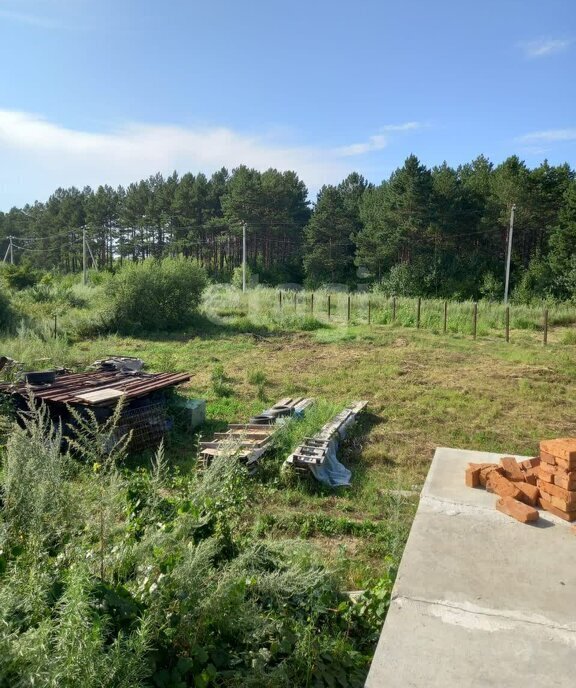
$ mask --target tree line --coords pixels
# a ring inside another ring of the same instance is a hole
[[[242,257],[242,230],[246,227],[248,264],[264,283],[303,282],[313,288],[332,283],[354,286],[376,284],[389,293],[457,298],[501,297],[511,209],[515,205],[512,260],[512,284],[517,300],[536,298],[576,299],[576,175],[568,164],[552,166],[546,161],[532,170],[515,155],[496,166],[483,156],[456,168],[445,164],[428,169],[413,154],[378,186],[354,172],[339,184],[322,186],[313,208],[305,185],[295,172],[270,169],[264,172],[241,166],[230,172],[224,168],[213,174],[155,175],[126,187],[58,188],[45,203],[38,202],[0,214],[0,238],[4,260],[25,263],[35,268],[77,272],[82,266],[82,232],[86,233],[91,265],[111,270],[124,261],[140,261],[148,257],[183,255],[196,258],[214,279],[228,280]]]

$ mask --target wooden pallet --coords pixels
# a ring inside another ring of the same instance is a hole
[[[290,454],[285,463],[297,469],[306,469],[314,465],[322,465],[326,459],[330,445],[336,436],[342,436],[347,428],[355,422],[358,415],[366,409],[368,401],[358,401],[344,409],[323,426],[319,432],[312,438],[307,438]]]
[[[246,464],[249,470],[254,470],[257,463],[263,454],[269,449],[272,438],[281,426],[276,422],[266,425],[252,423],[238,424],[229,424],[226,431],[215,433],[211,441],[200,442],[199,461],[199,467],[206,468],[216,456],[228,456]],[[276,409],[281,407],[290,409],[290,416],[300,415],[313,403],[313,399],[301,397],[293,398],[287,397],[278,401],[271,409]]]

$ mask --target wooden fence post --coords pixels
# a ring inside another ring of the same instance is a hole
[[[417,318],[416,327],[420,329],[421,303],[421,297],[418,297],[417,304]]]
[[[57,315],[55,312],[54,317],[54,338],[57,338]]]
[[[509,342],[510,319],[510,310],[509,306],[506,306],[505,317],[505,326],[506,338],[506,342]]]
[[[543,341],[543,345],[546,346],[547,345],[548,333],[548,309],[544,309],[544,324]]]
[[[447,319],[448,307],[448,303],[446,300],[444,303],[444,310],[443,329],[443,333],[446,334],[447,330]]]
[[[279,307],[282,308],[282,291],[279,291],[278,295],[279,297]]]
[[[368,303],[368,324],[371,324],[371,302],[369,298]]]
[[[313,316],[314,310],[314,292],[312,292],[311,295],[311,313]]]
[[[475,301],[473,308],[473,338],[476,339],[477,335],[477,319],[478,305]]]
[[[348,295],[347,300],[347,319],[348,323],[350,321],[351,307],[351,299],[350,295]]]
[[[393,322],[395,322],[396,318],[396,298],[397,297],[393,296],[392,304],[393,308],[393,312],[392,317]]]
[[[328,294],[328,307],[327,305],[328,313],[328,317],[330,320],[331,314],[331,296],[332,295]]]

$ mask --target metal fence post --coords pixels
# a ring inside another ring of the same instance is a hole
[[[447,330],[447,323],[448,305],[448,301],[444,301],[444,312],[443,329],[443,333],[446,334]]]
[[[546,346],[547,345],[548,335],[548,309],[544,309],[544,324],[543,341],[543,345]]]
[[[477,319],[478,305],[475,301],[473,309],[473,338],[476,339],[477,335]]]
[[[510,324],[510,307],[506,305],[505,318],[505,324],[506,342],[509,342]]]
[[[416,327],[420,329],[421,309],[421,297],[418,297],[417,304],[417,318]]]

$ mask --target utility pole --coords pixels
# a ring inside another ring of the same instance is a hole
[[[511,210],[509,231],[508,238],[507,256],[506,267],[505,285],[504,304],[507,305],[508,303],[509,281],[512,243],[513,234],[514,216],[516,208],[516,204],[512,204]]]
[[[14,263],[13,250],[13,238],[11,235],[9,238],[9,247],[10,259],[10,263],[12,264]]]
[[[243,224],[243,244],[242,267],[242,278],[243,292],[246,293],[246,221]]]
[[[86,285],[87,283],[87,249],[86,234],[86,230],[84,227],[82,230],[83,252],[83,284]]]

